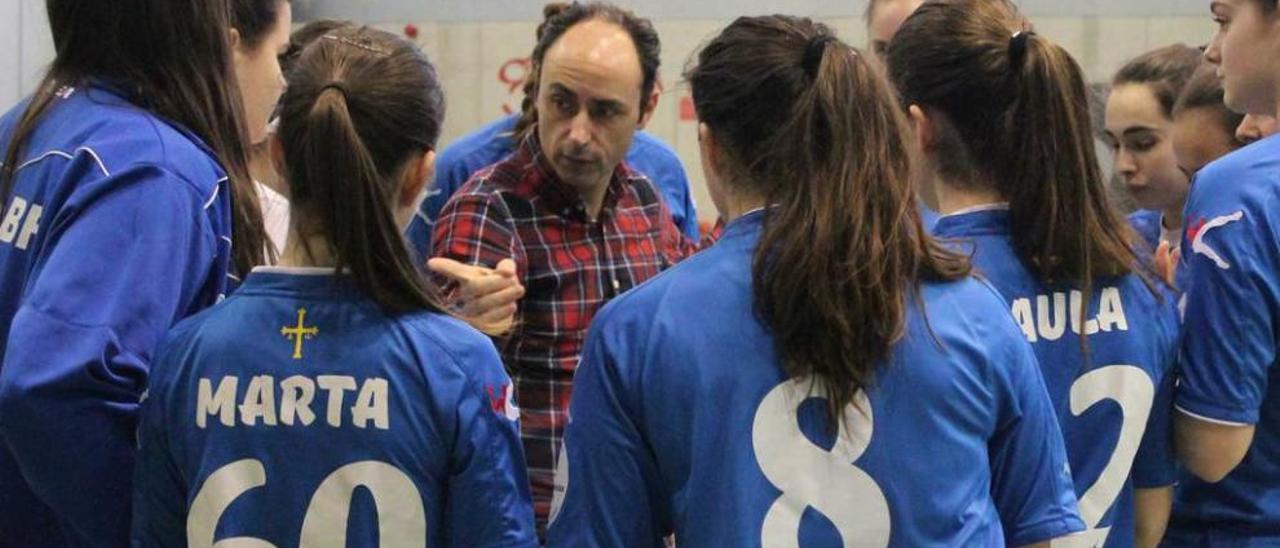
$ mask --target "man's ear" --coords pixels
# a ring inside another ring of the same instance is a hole
[[[655,85],[655,88],[648,97],[646,101],[643,102],[642,107],[644,110],[637,125],[637,130],[643,130],[652,118],[659,100],[660,94]]]

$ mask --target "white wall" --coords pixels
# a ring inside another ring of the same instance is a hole
[[[535,23],[531,20],[520,22],[417,22],[419,41],[438,68],[449,99],[443,142],[447,143],[519,105],[525,65],[518,64],[532,49]],[[1040,16],[1032,14],[1038,32],[1062,44],[1077,58],[1092,82],[1105,82],[1128,59],[1150,49],[1177,42],[1197,45],[1207,41],[1215,28],[1208,16],[1105,17],[1101,16]],[[676,149],[689,172],[701,218],[707,220],[715,214],[698,168],[696,125],[681,116],[681,103],[688,100],[688,91],[681,83],[681,72],[691,54],[728,21],[722,20],[685,20],[659,19],[654,22],[664,43],[660,78],[665,90],[649,129]],[[861,47],[866,41],[865,25],[857,15],[824,19],[848,42]],[[406,23],[398,22],[373,25],[400,34]]]
[[[337,17],[377,23],[430,18],[439,22],[521,21],[538,17],[542,3],[537,0],[293,0],[299,14],[309,17]],[[691,2],[687,0],[614,0],[617,4],[627,6],[654,20],[679,20],[702,19],[727,20],[737,15],[784,12],[790,14],[829,18],[853,17],[862,14],[867,0],[736,0],[732,2]],[[1014,0],[1029,13],[1041,16],[1091,17],[1095,16],[1208,15],[1209,0]]]
[[[320,17],[350,18],[401,34],[410,21],[419,28],[418,41],[437,65],[449,97],[444,144],[519,105],[524,66],[519,63],[532,48],[535,23],[540,14],[541,0],[294,0],[298,20]],[[1034,21],[1040,34],[1056,40],[1073,53],[1094,82],[1105,82],[1125,60],[1151,48],[1179,41],[1194,45],[1206,42],[1213,31],[1206,0],[1021,0],[1020,4]],[[687,90],[679,85],[681,69],[695,48],[738,14],[781,12],[814,16],[830,23],[847,42],[860,46],[865,43],[865,30],[860,15],[866,4],[861,1],[806,0],[740,0],[730,3],[677,0],[622,0],[618,1],[654,19],[663,41],[661,80],[666,91],[649,129],[676,148],[694,180],[695,194],[703,217],[713,216],[698,170],[695,128],[690,121],[681,119],[680,104],[688,99]],[[0,110],[6,109],[34,86],[44,66],[53,57],[42,0],[0,0]]]
[[[0,71],[0,111],[6,110],[37,85],[53,55],[53,45],[49,33],[43,0],[0,0],[0,53]]]

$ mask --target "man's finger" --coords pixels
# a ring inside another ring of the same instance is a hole
[[[474,277],[463,282],[459,286],[458,298],[469,301],[474,299],[481,298],[514,287],[519,288],[522,296],[524,288],[516,279],[496,275],[489,274],[479,277]]]
[[[510,259],[505,259],[496,264],[495,272],[500,275],[505,277],[514,278],[517,276],[517,266],[514,260]]]
[[[524,288],[517,284],[499,291],[487,293],[477,298],[469,300],[463,303],[462,314],[469,317],[479,317],[488,315],[495,310],[514,305],[524,294]]]
[[[493,310],[487,314],[480,316],[476,318],[477,322],[486,325],[492,325],[509,326],[513,322],[517,307],[514,303]]]
[[[468,282],[473,279],[483,276],[490,269],[465,264],[451,259],[438,257],[429,259],[427,263],[428,270],[443,275],[460,282]]]

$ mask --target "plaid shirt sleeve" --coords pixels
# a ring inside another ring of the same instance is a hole
[[[472,193],[464,189],[445,204],[435,225],[432,249],[435,256],[453,259],[466,264],[480,265],[493,268],[501,261],[508,258],[515,259],[519,273],[524,274],[523,248],[520,244],[510,213],[498,193]]]

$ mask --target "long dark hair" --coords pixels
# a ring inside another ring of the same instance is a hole
[[[1023,21],[1012,4],[1002,0],[939,0],[926,3],[903,24],[888,49],[888,67],[905,103],[942,113],[947,131],[939,132],[948,154],[936,153],[941,176],[958,184],[992,185],[1009,203],[1013,246],[1025,265],[1045,284],[1070,284],[1082,288],[1087,300],[1095,279],[1129,274],[1138,263],[1132,230],[1111,205],[1095,152],[1085,81],[1079,66],[1064,49],[1047,39],[1023,29]]]
[[[1147,86],[1156,98],[1166,119],[1172,119],[1175,104],[1179,96],[1203,60],[1203,54],[1197,49],[1181,44],[1175,44],[1156,49],[1140,55],[1129,61],[1119,69],[1113,78],[1112,85],[1139,84]]]
[[[1230,110],[1224,103],[1225,94],[1221,79],[1217,75],[1215,66],[1209,63],[1203,63],[1196,71],[1183,89],[1173,108],[1173,117],[1178,117],[1183,112],[1200,109],[1206,109],[1216,114],[1220,129],[1233,139],[1237,128],[1243,121],[1244,115]]]
[[[141,107],[192,132],[210,147],[228,175],[233,195],[233,233],[235,266],[241,274],[262,262],[265,236],[258,201],[243,196],[257,196],[248,174],[246,149],[247,135],[228,41],[232,9],[226,0],[122,0],[118,1],[46,0],[46,5],[57,56],[19,119],[5,154],[0,179],[0,203],[9,197],[25,143],[63,86],[81,86],[96,78],[118,85]]]
[[[256,49],[272,30],[279,16],[281,6],[290,0],[232,0],[233,10],[232,27],[238,31],[241,42],[247,49]]]
[[[685,76],[691,85],[697,114],[724,151],[731,186],[775,205],[769,210],[753,263],[754,308],[773,334],[784,368],[792,377],[821,377],[831,418],[839,417],[860,390],[872,383],[876,365],[889,356],[892,345],[904,335],[906,308],[922,280],[956,280],[971,271],[967,260],[945,249],[923,231],[916,204],[905,121],[887,84],[862,54],[835,38],[830,28],[807,19],[773,16],[739,18],[704,47]]]
[[[444,97],[434,68],[416,46],[389,33],[365,28],[337,28],[306,49],[291,71],[289,87],[283,97],[279,137],[284,153],[283,175],[292,189],[293,225],[324,236],[338,270],[348,270],[357,285],[390,315],[424,309],[439,311],[438,300],[417,267],[407,247],[393,213],[403,169],[409,161],[436,147],[444,115]]]

